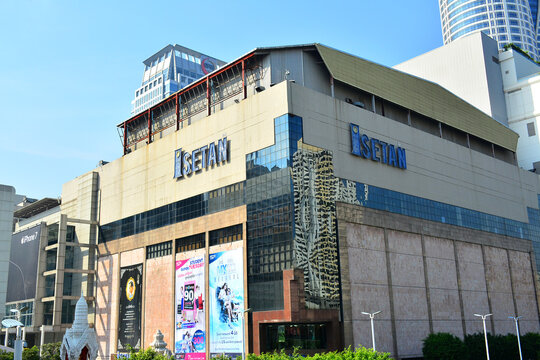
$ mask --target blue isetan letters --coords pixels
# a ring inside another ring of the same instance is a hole
[[[198,173],[205,169],[210,169],[217,165],[225,163],[229,161],[228,141],[226,137],[218,140],[218,143],[213,142],[207,145],[205,145],[190,152],[182,150],[182,147],[174,151],[174,178],[178,179],[187,177],[192,174]]]
[[[375,138],[371,138],[365,134],[360,134],[360,129],[358,125],[350,124],[351,134],[351,142],[352,146],[351,150],[351,154],[361,157],[402,169],[407,169],[406,156],[406,150],[401,147],[397,147]]]

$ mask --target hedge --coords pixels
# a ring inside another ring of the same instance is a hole
[[[424,341],[423,352],[424,360],[477,360],[486,358],[485,347],[485,339],[483,333],[467,334],[463,340],[451,334],[445,333],[430,334]],[[488,341],[490,357],[491,360],[498,360],[519,359],[519,353],[517,339],[516,335],[512,334],[502,335],[494,335],[488,334]],[[535,360],[540,359],[540,334],[533,333],[529,333],[520,337],[523,357],[524,360]]]

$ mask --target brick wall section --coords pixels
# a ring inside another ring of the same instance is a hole
[[[327,345],[329,351],[337,350],[342,346],[341,331],[338,320],[339,316],[338,310],[322,310],[306,309],[305,305],[304,282],[304,275],[302,270],[298,269],[283,270],[284,310],[254,312],[252,315],[252,352],[259,355],[265,347],[266,334],[264,332],[264,328],[260,326],[265,323],[315,323],[326,322],[329,326],[327,334]]]

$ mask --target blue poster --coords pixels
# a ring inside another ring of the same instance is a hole
[[[210,356],[224,354],[234,359],[242,354],[243,321],[244,301],[243,248],[236,249],[217,253],[209,255],[209,288],[210,310]]]

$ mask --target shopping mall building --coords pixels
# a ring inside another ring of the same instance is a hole
[[[382,311],[375,318],[376,349],[390,352],[397,358],[421,357],[422,340],[431,332],[450,332],[457,336],[482,331],[482,323],[473,313],[492,314],[486,326],[491,333],[504,334],[515,331],[508,315],[521,315],[521,332],[539,332],[535,250],[540,250],[539,176],[516,166],[517,134],[436,84],[406,74],[318,44],[257,49],[215,71],[144,112],[119,124],[125,155],[63,186],[87,195],[72,201],[89,204],[98,223],[95,291],[95,321],[102,359],[127,351],[128,346],[147,348],[158,328],[178,358],[201,359],[214,354],[240,354],[243,346],[256,353],[297,346],[304,352],[332,350],[351,345],[372,346],[368,312]],[[98,191],[82,191],[86,185]]]

